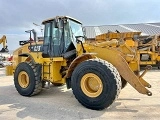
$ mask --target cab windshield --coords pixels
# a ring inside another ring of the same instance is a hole
[[[74,36],[83,36],[82,25],[81,24],[71,20],[69,22],[71,31]]]
[[[64,40],[65,38],[65,48],[69,48],[68,47],[72,42],[76,48],[77,44],[76,46],[77,42],[76,41],[76,36],[83,36],[82,25],[79,23],[73,20],[69,19],[68,18],[68,22],[67,22],[64,27],[65,33],[64,32],[65,37]]]

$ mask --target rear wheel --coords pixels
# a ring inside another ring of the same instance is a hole
[[[121,88],[121,79],[119,74],[115,67],[111,64],[103,60],[99,59],[90,59],[92,60],[85,61],[80,64],[77,66],[72,74],[71,83],[73,93],[78,101],[83,105],[88,108],[96,110],[103,109],[110,106],[118,96],[120,92]]]
[[[37,68],[39,68],[38,65],[35,65],[30,62],[31,63],[27,63],[23,62],[19,64],[16,69],[14,75],[14,83],[16,88],[19,93],[20,94],[24,96],[31,96],[37,94],[41,91],[42,87],[41,77],[39,71],[41,71]]]

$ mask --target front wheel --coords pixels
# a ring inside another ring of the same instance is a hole
[[[110,106],[118,96],[120,92],[121,88],[121,79],[119,74],[115,67],[111,64],[106,61],[99,59],[90,59],[92,60],[85,61],[81,63],[77,66],[72,74],[71,80],[71,84],[73,92],[73,93],[78,101],[83,105],[88,108],[96,110],[103,109]]]

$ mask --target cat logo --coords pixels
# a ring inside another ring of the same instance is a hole
[[[42,45],[32,45],[27,48],[32,52],[38,52],[42,51]]]

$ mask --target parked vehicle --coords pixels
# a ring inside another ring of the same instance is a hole
[[[5,66],[3,62],[1,60],[0,62],[0,68],[3,68]]]

